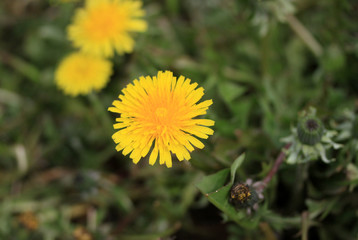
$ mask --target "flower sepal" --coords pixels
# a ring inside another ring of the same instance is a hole
[[[336,160],[327,156],[327,151],[339,149],[343,146],[334,141],[338,134],[336,131],[324,129],[323,124],[320,119],[316,117],[316,111],[313,107],[307,112],[303,112],[300,117],[297,127],[291,127],[291,135],[280,140],[283,142],[291,144],[289,148],[285,150],[283,150],[286,154],[287,158],[286,162],[289,164],[297,164],[304,163],[315,160],[320,159],[326,163],[330,163]]]

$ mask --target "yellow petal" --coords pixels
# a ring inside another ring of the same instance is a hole
[[[156,162],[158,154],[158,150],[157,143],[155,143],[155,145],[152,151],[149,159],[149,163],[150,165],[154,165],[155,161]]]

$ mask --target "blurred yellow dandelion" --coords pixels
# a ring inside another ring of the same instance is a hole
[[[115,150],[120,151],[125,155],[129,154],[134,163],[138,163],[141,158],[146,156],[151,149],[149,164],[152,165],[156,162],[159,154],[159,160],[160,164],[164,164],[168,167],[172,167],[172,158],[171,153],[175,154],[179,161],[190,159],[190,153],[194,150],[194,146],[201,149],[205,145],[195,137],[206,139],[213,134],[213,130],[207,127],[214,125],[214,121],[206,119],[194,119],[195,117],[206,114],[208,107],[212,104],[212,100],[207,100],[197,104],[204,94],[204,88],[197,88],[198,84],[189,82],[192,81],[181,76],[177,79],[172,72],[168,71],[163,72],[159,71],[157,76],[151,77],[142,77],[133,81],[133,84],[129,84],[122,91],[123,94],[119,95],[119,100],[113,101],[113,107],[109,107],[109,111],[120,114],[120,117],[116,119],[117,123],[113,125],[115,129],[119,129],[112,137],[114,141],[117,145]]]
[[[91,240],[93,239],[91,235],[83,226],[80,226],[78,227],[74,230],[73,235],[75,239],[76,240]]]
[[[33,212],[25,212],[20,215],[19,215],[17,219],[19,223],[20,223],[25,227],[30,230],[36,230],[38,228],[39,224],[39,222],[37,218],[34,214]]]
[[[80,94],[84,95],[87,94],[93,90],[99,90],[106,86],[112,71],[111,69],[112,65],[110,61],[101,58],[88,55],[81,53],[72,53],[63,60],[59,65],[55,73],[55,81],[58,87],[64,91],[68,95],[76,96]]]
[[[74,18],[74,22],[68,27],[68,36],[75,46],[80,48],[84,52],[95,55],[108,57],[112,56],[115,50],[121,54],[133,51],[134,41],[130,34],[133,32],[144,32],[147,28],[147,23],[140,17],[144,17],[144,12],[141,8],[142,6],[142,2],[137,0],[87,0],[84,8],[78,10]]]

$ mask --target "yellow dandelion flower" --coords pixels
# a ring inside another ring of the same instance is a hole
[[[55,73],[55,81],[58,87],[64,91],[68,95],[76,96],[80,94],[86,95],[93,90],[99,90],[103,88],[107,83],[111,74],[112,70],[111,71],[112,65],[110,61],[97,57],[92,56],[81,53],[72,53],[63,60],[58,67]]]
[[[93,239],[91,235],[84,227],[80,226],[78,227],[74,230],[73,235],[76,240],[91,240]]]
[[[159,71],[157,76],[152,77],[148,76],[137,79],[122,90],[123,94],[119,95],[119,100],[113,101],[113,107],[109,107],[108,110],[115,113],[119,113],[120,117],[116,119],[117,123],[113,125],[115,129],[119,129],[112,137],[114,141],[117,145],[115,150],[120,151],[125,155],[129,154],[134,163],[138,163],[141,158],[146,156],[151,151],[148,164],[153,165],[159,156],[160,165],[165,163],[168,168],[172,166],[172,158],[171,153],[175,154],[179,161],[190,159],[190,153],[194,150],[193,146],[202,149],[205,145],[195,137],[206,139],[213,134],[213,130],[207,127],[214,125],[214,121],[206,119],[194,119],[195,117],[206,114],[208,107],[212,104],[212,100],[207,100],[197,104],[204,94],[204,88],[197,88],[198,84],[189,82],[192,81],[181,76],[177,79],[172,72],[168,71],[163,72]]]
[[[38,228],[39,224],[39,222],[37,218],[34,214],[33,212],[23,212],[17,219],[19,223],[20,223],[25,227],[30,230],[36,230]]]
[[[80,48],[84,52],[95,55],[108,57],[112,56],[115,50],[121,54],[133,51],[134,41],[129,33],[134,32],[144,32],[147,28],[147,23],[140,17],[144,17],[144,12],[141,8],[142,4],[141,1],[135,0],[87,0],[85,7],[83,9],[79,9],[75,15],[73,24],[70,25],[68,29],[68,36],[75,46]]]

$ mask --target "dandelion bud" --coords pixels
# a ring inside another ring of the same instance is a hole
[[[298,136],[298,138],[301,143],[308,145],[314,145],[320,141],[323,135],[324,131],[324,127],[322,123],[317,117],[313,116],[306,116],[299,119],[297,130]]]
[[[253,188],[248,186],[247,184],[241,183],[237,183],[232,186],[232,187],[230,191],[229,202],[235,206],[236,208],[240,208],[253,207],[254,204],[258,202],[258,196],[256,192]]]

